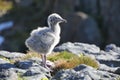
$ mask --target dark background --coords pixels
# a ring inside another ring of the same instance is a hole
[[[66,42],[70,41],[73,42],[82,42],[86,43],[95,44],[102,48],[103,49],[106,44],[113,43],[119,46],[120,46],[120,0],[0,0],[0,23],[7,21],[12,20],[14,23],[13,27],[9,29],[1,31],[0,34],[1,35],[5,37],[5,41],[4,42],[0,47],[1,50],[18,51],[25,52],[27,49],[24,43],[27,38],[28,38],[29,34],[31,31],[39,26],[47,26],[47,19],[48,15],[55,12],[60,14],[63,18],[67,19],[67,22],[69,23],[62,23],[61,25],[62,31],[61,36],[61,40],[60,44]]]

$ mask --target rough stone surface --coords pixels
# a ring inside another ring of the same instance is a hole
[[[118,77],[119,74],[120,76],[120,47],[117,46],[113,44],[110,44],[105,47],[105,50],[100,50],[100,48],[95,45],[91,44],[82,43],[74,42],[76,43],[67,42],[69,43],[65,43],[55,48],[55,51],[59,52],[61,51],[65,51],[65,50],[75,54],[78,55],[82,53],[85,55],[94,57],[98,62],[99,63],[99,67],[98,69],[94,69],[94,68],[83,64],[79,65],[72,69],[64,69],[57,72],[56,71],[54,76],[53,74],[55,73],[51,73],[51,71],[43,67],[42,60],[39,58],[33,57],[28,59],[22,60],[20,60],[14,63],[15,64],[10,63],[10,60],[15,59],[15,60],[21,56],[13,57],[13,52],[16,56],[17,54],[21,55],[24,53],[17,53],[15,54],[14,52],[1,51],[1,54],[4,54],[5,52],[5,55],[1,55],[0,58],[0,80],[17,80],[19,76],[20,77],[24,78],[26,80],[40,80],[44,79],[49,80],[49,79],[56,80],[113,80]],[[52,65],[51,68],[51,69],[55,67],[55,65],[54,63],[47,60],[47,64]],[[24,55],[26,55],[25,53]]]
[[[2,69],[6,69],[13,68],[16,67],[8,61],[5,60],[0,58],[0,70]]]
[[[48,77],[51,78],[51,75],[49,71],[43,67],[39,66],[34,66],[36,67],[32,67],[27,70],[23,75],[26,76],[30,76],[39,75],[43,75]]]
[[[1,70],[0,73],[0,80],[17,80],[18,78],[17,74],[13,71],[8,69],[9,70]]]
[[[105,51],[110,52],[112,49],[112,51],[118,53],[115,55],[119,55],[120,53],[120,47],[118,47],[114,44],[108,44],[110,45],[106,45],[105,50]]]
[[[106,80],[113,80],[118,76],[112,73],[108,73],[110,72],[96,70],[91,67],[83,65],[79,65],[79,66],[76,67],[78,68],[63,70],[59,71],[53,78],[52,80],[65,80],[63,79],[68,80],[101,80],[99,79]],[[82,66],[83,69],[81,69]]]
[[[0,51],[0,56],[1,56],[5,57],[9,59],[13,59],[25,56],[25,54],[17,52],[12,52],[4,51]]]
[[[32,66],[32,62],[28,61],[19,61],[21,62],[16,62],[15,64],[18,68],[23,69],[28,69]]]
[[[107,66],[114,67],[120,67],[120,48],[118,47],[114,44],[108,44],[110,45],[106,45],[105,50],[106,51],[100,51],[100,55],[98,56],[96,56],[96,58],[99,62],[107,65]]]
[[[13,64],[11,64],[9,60],[14,59],[20,58],[18,56],[13,58],[13,54],[12,53],[14,53],[15,56],[15,53],[20,55],[22,55],[22,53],[13,52],[1,51],[1,54],[5,54],[0,58],[0,80],[18,80],[18,76],[22,75],[20,76],[26,79],[24,80],[40,80],[45,78],[47,79],[51,79],[52,75],[51,77],[50,70],[47,69],[42,66],[42,60],[39,58],[35,58],[35,57],[24,60],[22,60],[18,61]],[[54,65],[55,66],[53,62],[47,61],[47,63],[50,63],[48,64],[53,65],[51,68],[53,68]]]
[[[119,72],[118,71],[119,70],[119,67],[111,67],[104,64],[100,64],[100,66],[99,66],[99,70],[102,70],[102,71],[107,71],[112,73],[115,73],[118,74]],[[117,73],[118,72],[118,73]]]
[[[115,73],[120,75],[120,67],[116,69]]]
[[[43,61],[39,58],[36,58],[34,57],[27,60],[33,63],[32,65],[35,66],[43,65],[42,62]],[[52,62],[48,60],[46,61],[47,65],[51,68],[54,68],[55,66],[56,65]]]
[[[80,43],[75,42],[75,43],[74,43],[69,42],[65,43],[55,48],[54,51],[67,51],[77,54],[83,53],[88,54],[86,53],[90,54],[93,53],[91,54],[96,54],[100,52],[100,48],[95,45],[91,44],[90,46],[90,44]]]

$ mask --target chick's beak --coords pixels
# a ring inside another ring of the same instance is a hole
[[[61,19],[61,22],[63,22],[67,23],[67,20],[65,19]]]

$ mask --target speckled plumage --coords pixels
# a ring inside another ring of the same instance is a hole
[[[57,14],[55,13],[54,13],[49,16],[48,17],[48,27],[39,28],[41,27],[39,27],[31,32],[30,36],[25,42],[26,46],[31,50],[36,52],[40,54],[44,54],[46,58],[46,53],[47,54],[51,53],[55,46],[59,43],[60,39],[60,34],[61,30],[59,24],[60,23],[65,21],[65,19],[64,19]],[[45,58],[45,63],[46,61],[46,60]],[[44,58],[43,59],[44,61]]]

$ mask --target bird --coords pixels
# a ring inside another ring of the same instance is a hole
[[[30,50],[39,53],[37,54],[41,54],[42,62],[44,67],[47,68],[49,67],[47,65],[46,62],[47,59],[46,58],[47,54],[51,54],[55,46],[60,42],[60,38],[61,28],[59,24],[63,22],[67,22],[67,20],[62,18],[59,14],[55,13],[53,13],[49,15],[47,19],[48,27],[38,27],[38,28],[33,30],[32,32],[31,30],[30,37],[27,38],[25,42],[26,47]]]

